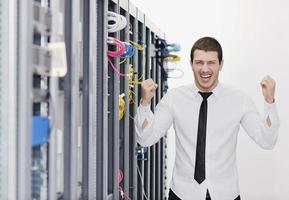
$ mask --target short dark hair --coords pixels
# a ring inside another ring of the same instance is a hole
[[[192,62],[194,58],[194,51],[198,49],[198,50],[211,51],[215,51],[219,54],[218,55],[219,62],[220,64],[223,59],[223,57],[222,48],[220,44],[215,38],[209,37],[205,37],[198,39],[194,44],[191,50],[191,52],[190,57]]]

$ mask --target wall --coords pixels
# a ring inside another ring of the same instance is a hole
[[[223,46],[225,64],[220,78],[222,82],[233,85],[247,92],[255,101],[260,110],[263,105],[263,99],[259,83],[265,75],[269,74],[277,81],[276,101],[278,105],[281,122],[279,138],[275,149],[271,151],[263,150],[252,141],[243,130],[240,131],[238,145],[238,159],[241,193],[244,200],[254,200],[258,199],[267,200],[282,200],[289,199],[288,183],[289,179],[289,161],[287,153],[289,149],[289,136],[288,132],[289,128],[289,115],[287,103],[289,99],[289,85],[287,79],[289,64],[287,60],[289,53],[288,47],[289,41],[289,14],[288,10],[289,2],[284,0],[269,1],[253,0],[238,1],[234,0],[202,1],[192,1],[178,0],[178,4],[172,0],[147,1],[133,0],[134,3],[155,20],[162,30],[167,33],[167,40],[180,42],[182,47],[180,68],[185,71],[185,76],[181,79],[171,79],[170,88],[189,83],[193,81],[192,75],[189,64],[189,53],[194,40],[206,35],[216,37]],[[174,135],[171,130],[169,137],[169,170],[171,175],[174,158]],[[161,12],[157,8],[164,8]]]

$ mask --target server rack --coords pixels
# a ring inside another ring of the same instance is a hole
[[[30,69],[25,68],[32,63],[30,58],[31,52],[31,40],[32,30],[28,28],[31,24],[31,16],[32,4],[28,1],[20,1],[12,0],[10,1],[0,1],[0,14],[1,18],[0,25],[0,92],[0,161],[0,199],[7,199],[30,198],[31,174],[30,170],[31,152],[30,148],[31,144],[31,104],[32,78]]]
[[[16,64],[17,60],[17,50],[16,48],[17,44],[15,31],[17,30],[17,20],[16,1],[0,1],[0,77],[0,199],[16,199],[16,186],[17,182],[16,177],[17,171],[16,164],[17,158],[16,147],[17,143],[16,136],[17,131],[16,130],[17,122],[16,118],[17,114],[17,91],[13,88],[16,88],[17,72]]]
[[[132,79],[140,82],[151,77],[159,86],[151,105],[153,111],[165,92],[165,79],[162,60],[156,47],[157,38],[165,39],[164,33],[159,30],[143,12],[127,0],[23,0],[0,1],[0,11],[1,19],[7,18],[8,22],[1,20],[0,36],[1,43],[0,62],[0,108],[0,199],[15,199],[51,200],[60,199],[70,200],[79,199],[122,199],[130,197],[132,199],[166,199],[166,137],[150,148],[142,147],[136,143],[134,124],[134,118],[141,95],[141,85],[129,83]],[[108,35],[128,43],[133,42],[142,46],[133,56],[125,60],[118,58],[110,58],[116,69],[126,74],[133,72],[130,77],[119,76],[111,67],[108,60],[107,51],[113,48],[106,43]],[[125,28],[114,33],[108,33],[108,11],[112,11],[125,17],[128,24]],[[120,94],[124,94],[125,109],[123,119],[119,119]],[[9,51],[2,51],[5,47]]]
[[[142,147],[135,142],[134,117],[141,94],[140,86],[134,86],[132,90],[136,94],[135,99],[135,103],[129,105],[129,83],[128,77],[120,77],[110,66],[106,59],[103,59],[102,70],[107,70],[108,76],[108,82],[102,81],[108,84],[108,95],[106,100],[108,101],[108,116],[107,114],[108,125],[107,129],[103,128],[106,132],[97,133],[108,138],[107,143],[107,157],[102,157],[104,163],[107,164],[107,171],[103,170],[97,174],[106,173],[108,188],[99,198],[108,199],[120,199],[119,186],[133,199],[166,199],[166,178],[165,144],[166,139],[163,139],[152,147],[148,148]],[[152,23],[148,17],[128,1],[123,1],[111,0],[100,3],[101,13],[112,11],[120,14],[126,18],[130,23],[126,28],[115,33],[107,33],[106,28],[107,21],[98,30],[105,39],[105,34],[127,42],[131,40],[138,42],[143,42],[145,47],[143,51],[139,51],[131,58],[120,64],[120,58],[113,59],[114,66],[125,74],[129,72],[129,66],[132,65],[134,70],[139,75],[135,75],[143,80],[150,78],[154,79],[160,86],[155,97],[152,102],[152,111],[164,93],[162,78],[160,67],[157,63],[157,59],[162,62],[160,58],[157,58],[155,44],[156,37],[165,39],[164,34]],[[125,93],[125,101],[127,106],[123,120],[118,120],[119,95]],[[120,169],[124,173],[124,178],[120,184],[117,178],[117,174]],[[97,49],[100,54],[108,49]],[[107,43],[103,40],[99,42]]]

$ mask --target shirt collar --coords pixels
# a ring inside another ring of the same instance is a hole
[[[212,96],[219,97],[221,93],[223,88],[223,84],[219,81],[217,85],[213,90],[212,92],[213,92]],[[198,92],[200,91],[197,87],[195,83],[194,82],[192,89],[194,97],[196,97],[200,94]]]

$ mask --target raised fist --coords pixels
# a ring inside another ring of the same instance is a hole
[[[273,103],[274,102],[275,90],[275,85],[276,85],[274,80],[269,76],[267,76],[269,75],[265,76],[262,80],[260,84],[262,88],[262,91],[265,101],[269,103]]]
[[[146,79],[148,80],[143,81],[141,85],[141,105],[145,106],[149,105],[152,98],[154,97],[156,89],[157,89],[158,85],[151,79]]]

